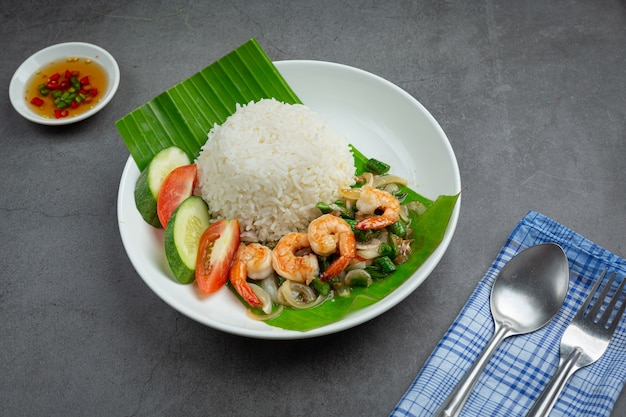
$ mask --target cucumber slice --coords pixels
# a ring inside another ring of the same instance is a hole
[[[194,281],[195,277],[195,267],[199,242],[203,232],[210,226],[210,216],[208,210],[208,206],[202,198],[197,196],[191,196],[184,201],[174,212],[167,225],[165,232],[164,241],[166,257],[170,267],[177,281],[183,284],[188,284]]]
[[[164,149],[158,152],[147,166],[141,173],[137,181],[134,194],[136,207],[144,220],[152,226],[160,228],[162,227],[157,214],[157,198],[163,182],[167,175],[176,168],[183,165],[187,165],[191,163],[189,156],[180,148],[173,146]]]

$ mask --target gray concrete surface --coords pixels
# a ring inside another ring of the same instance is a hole
[[[0,86],[0,139],[2,143],[0,202],[0,414],[7,416],[149,416],[209,415],[310,416],[386,416],[393,409],[496,255],[508,234],[528,210],[540,211],[621,256],[625,256],[626,214],[626,3],[622,0],[590,1],[249,1],[93,1],[87,2],[22,1],[0,11]],[[113,124],[121,116],[253,37],[257,38],[272,60],[308,59],[338,62],[373,72],[400,86],[420,101],[441,124],[456,151],[463,182],[463,203],[457,231],[446,255],[427,281],[401,304],[368,323],[334,335],[302,341],[262,341],[230,335],[198,324],[170,308],[143,283],[127,258],[118,230],[116,207],[118,186],[128,152]],[[92,42],[109,50],[119,62],[122,78],[119,92],[107,108],[89,120],[66,127],[43,127],[24,120],[12,108],[8,99],[8,84],[14,71],[32,52],[65,40]],[[620,397],[612,416],[626,416],[626,397]]]

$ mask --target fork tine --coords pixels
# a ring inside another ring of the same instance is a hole
[[[589,314],[594,320],[603,304],[605,298],[606,298],[607,294],[611,288],[613,280],[615,276],[615,273],[609,280],[603,290],[600,296],[597,298],[595,303],[591,309],[589,313]]]
[[[622,302],[622,303],[609,328],[609,332],[613,333],[616,329],[626,308],[626,298]],[[624,286],[626,283],[626,276],[624,276],[620,285],[611,303],[611,310],[613,310],[618,298],[622,293]]]
[[[586,311],[596,292],[599,286],[603,280],[607,270],[605,270],[607,269],[603,270],[586,299],[584,303],[580,308],[577,314],[575,315],[578,317],[583,317],[587,315]]]
[[[603,321],[607,323],[621,294],[622,288],[623,290],[623,285],[624,281],[622,281],[618,288],[609,301],[610,301],[603,313],[599,321]],[[616,271],[611,276],[608,286],[612,285],[612,284],[616,277]]]

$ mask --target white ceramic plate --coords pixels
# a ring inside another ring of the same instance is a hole
[[[41,50],[31,56],[18,67],[11,80],[9,88],[10,101],[17,112],[30,121],[41,124],[50,125],[63,125],[77,122],[85,119],[97,113],[109,103],[118,89],[120,78],[119,66],[111,54],[102,48],[92,44],[80,42],[69,42],[53,45]],[[81,57],[90,58],[103,66],[107,74],[108,84],[106,91],[100,91],[101,98],[92,108],[76,116],[70,116],[58,119],[52,118],[46,118],[32,111],[31,106],[25,98],[25,91],[26,85],[32,75],[42,67],[60,59],[64,59],[68,57]]]
[[[454,195],[461,191],[460,173],[453,150],[445,134],[436,121],[421,104],[401,89],[386,80],[365,71],[338,64],[315,61],[280,61],[276,66],[303,103],[324,116],[364,154],[391,163],[392,172],[409,179],[411,188],[432,200],[441,195]],[[296,339],[320,336],[348,329],[380,315],[404,299],[422,283],[437,265],[449,245],[456,227],[460,208],[459,198],[441,244],[419,269],[401,286],[382,300],[373,305],[349,315],[338,322],[305,332],[290,331],[274,327],[249,318],[244,307],[226,287],[209,297],[201,296],[195,285],[181,285],[175,282],[166,260],[163,245],[163,231],[155,229],[144,222],[134,205],[134,187],[140,172],[130,156],[121,177],[118,199],[118,214],[121,236],[129,258],[144,281],[157,295],[172,307],[187,316],[210,327],[238,335],[267,339]]]

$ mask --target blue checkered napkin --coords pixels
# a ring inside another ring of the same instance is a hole
[[[432,416],[477,358],[493,334],[494,326],[489,304],[491,286],[501,268],[518,252],[533,245],[549,242],[559,244],[568,256],[570,267],[570,287],[563,306],[555,318],[543,328],[530,334],[514,336],[505,339],[492,357],[464,407],[461,416],[524,416],[538,397],[557,368],[559,357],[559,343],[563,332],[585,299],[595,280],[605,268],[616,272],[620,278],[626,275],[626,260],[611,253],[571,230],[537,212],[529,212],[516,227],[493,263],[456,319],[437,346],[414,381],[393,411],[391,416]],[[607,351],[599,361],[574,373],[549,416],[609,416],[626,380],[626,319],[623,319]]]

